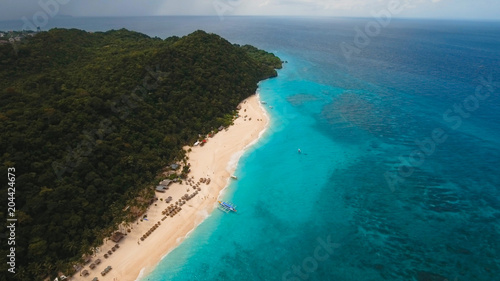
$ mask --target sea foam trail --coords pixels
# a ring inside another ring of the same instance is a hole
[[[144,276],[145,268],[142,268],[137,277],[135,281],[141,281],[142,277]]]

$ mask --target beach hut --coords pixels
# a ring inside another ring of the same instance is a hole
[[[158,192],[165,193],[166,189],[165,190],[165,186],[159,185],[157,187],[156,185],[155,191]]]
[[[159,183],[159,185],[167,187],[171,184],[172,184],[172,180],[166,179],[162,181]]]
[[[89,256],[85,256],[84,259],[84,264],[87,264],[91,262],[91,257]]]
[[[124,236],[124,234],[120,232],[116,232],[112,235],[111,240],[116,243],[120,241]]]
[[[163,193],[165,193],[166,189],[166,187],[162,185],[158,185],[157,187],[156,185],[155,191]]]

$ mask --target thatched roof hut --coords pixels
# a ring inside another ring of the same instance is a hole
[[[124,234],[120,232],[116,232],[111,236],[111,240],[116,243],[120,241],[124,236]]]

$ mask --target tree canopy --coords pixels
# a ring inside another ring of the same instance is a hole
[[[123,29],[94,33],[73,29],[54,29],[39,34],[14,46],[10,44],[0,45],[0,164],[6,175],[8,167],[15,167],[16,207],[16,280],[37,280],[60,270],[68,274],[72,265],[110,234],[117,225],[131,216],[124,208],[134,202],[144,207],[148,204],[136,199],[153,195],[151,187],[162,168],[173,161],[183,157],[182,146],[194,142],[199,134],[205,134],[227,122],[227,115],[233,113],[238,103],[255,92],[258,81],[277,75],[275,68],[281,68],[281,60],[274,55],[250,46],[234,45],[217,35],[199,31],[181,38],[173,37],[163,40]],[[1,255],[5,257],[8,253],[7,244],[2,242]],[[0,212],[5,219],[7,208],[1,208]],[[1,186],[2,194],[7,194],[7,187]],[[7,266],[4,262],[0,270],[6,272]]]

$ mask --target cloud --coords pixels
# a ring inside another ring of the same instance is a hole
[[[111,0],[107,1],[95,0],[68,0],[69,12],[75,16],[139,16],[154,15],[162,6],[166,2],[172,2],[174,1],[156,0],[141,1],[133,0]],[[188,2],[187,0],[182,2]]]
[[[0,10],[0,20],[8,20],[19,19],[24,16],[30,18],[39,10],[41,10],[41,8],[36,1],[28,0],[0,0],[2,2]]]
[[[156,10],[156,15],[215,15],[215,12],[213,4],[214,0],[174,0],[172,1],[164,1],[157,11]],[[220,0],[226,4],[232,2],[237,2],[234,0]],[[239,1],[245,1],[241,0]]]
[[[402,3],[410,3],[411,7],[397,16],[447,18],[476,18],[481,19],[486,18],[500,19],[500,0],[456,0],[452,1],[448,0],[146,0],[111,0],[105,1],[95,0],[1,0],[0,20],[20,20],[24,16],[31,19],[37,11],[43,11],[39,3],[59,2],[69,2],[60,6],[59,14],[78,16],[137,16],[160,15],[218,15],[213,3],[221,3],[230,6],[230,15],[274,15],[337,16],[370,17],[372,11],[377,11],[388,6],[390,1],[398,1]]]
[[[25,17],[32,19],[37,12],[46,12],[47,7],[53,11],[57,11],[57,15],[90,16],[131,16],[152,15],[166,2],[174,2],[165,0],[150,0],[146,1],[128,0],[111,0],[107,1],[93,0],[2,0],[0,11],[0,20],[16,20]]]
[[[264,1],[263,1],[257,6],[262,7],[269,5],[270,1],[268,0]]]

